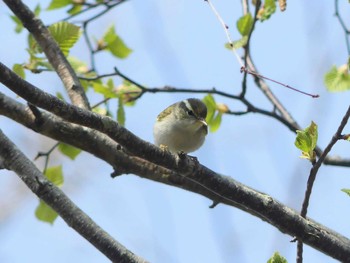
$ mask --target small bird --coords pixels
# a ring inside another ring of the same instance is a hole
[[[164,110],[159,114],[155,123],[153,131],[155,144],[160,147],[165,148],[174,153],[182,152],[185,153],[189,153],[194,151],[201,147],[208,132],[208,127],[205,121],[207,113],[207,107],[200,99],[190,98],[173,104]]]

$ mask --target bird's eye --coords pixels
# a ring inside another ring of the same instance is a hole
[[[188,115],[193,116],[194,116],[194,114],[192,110],[188,110],[187,113]]]

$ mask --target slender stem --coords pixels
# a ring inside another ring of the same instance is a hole
[[[258,12],[260,8],[261,2],[260,0],[257,0],[255,10],[254,18],[252,27],[250,32],[249,33],[247,42],[245,46],[244,47],[244,68],[246,68],[248,67],[248,63],[247,59],[250,53],[250,43],[251,37],[255,27],[257,20]],[[248,71],[244,71],[242,83],[242,90],[240,96],[243,97],[245,96],[247,88],[247,77]]]
[[[297,254],[296,263],[302,263],[303,261],[303,242],[302,242],[298,240],[297,245]]]
[[[228,25],[226,24],[215,7],[210,0],[205,0],[209,5],[215,15],[219,21],[224,30],[228,42],[232,48],[231,49],[241,67],[245,66],[241,58],[238,54],[235,48],[234,49],[233,41],[230,34]]]
[[[300,215],[304,218],[306,218],[308,208],[313,187],[317,174],[318,171],[320,167],[324,161],[326,157],[331,150],[335,143],[342,138],[342,132],[347,123],[350,116],[350,106],[349,106],[337,130],[329,143],[317,161],[318,162],[313,162],[313,165],[310,171],[309,177],[307,182],[307,186],[304,198]],[[302,255],[302,241],[298,239],[297,254],[297,263],[301,263],[303,262]]]
[[[344,32],[346,44],[348,55],[350,55],[350,49],[349,36],[350,32],[347,28],[343,19],[340,14],[339,9],[339,1],[337,0],[335,0],[335,15],[338,19],[339,22]]]
[[[247,69],[249,68],[242,67],[241,70],[241,72],[246,72],[259,78],[271,81],[285,87],[295,91],[311,97],[313,98],[317,98],[320,96],[317,94],[311,94],[300,90],[283,83],[270,78],[262,75],[254,71]]]
[[[43,172],[43,174],[45,174],[48,167],[49,159],[52,152],[58,147],[59,143],[58,141],[57,143],[56,143],[46,152],[39,152],[35,158],[33,159],[35,160],[39,159],[41,157],[45,157],[45,162]]]

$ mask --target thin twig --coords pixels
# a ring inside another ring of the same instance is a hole
[[[242,67],[241,70],[241,72],[246,72],[259,78],[263,79],[268,80],[275,83],[285,87],[292,90],[303,94],[309,96],[313,98],[319,98],[319,95],[317,94],[311,94],[300,90],[283,83],[280,82],[270,78],[262,75],[254,71],[247,69],[249,68]]]
[[[94,77],[89,77],[79,76],[79,79],[88,81],[92,81],[100,79],[107,77],[119,76],[119,73],[117,72],[112,72],[114,73],[110,73],[98,75]]]
[[[45,157],[45,162],[43,172],[43,174],[45,174],[48,167],[49,159],[52,152],[58,147],[59,143],[58,141],[57,143],[56,143],[46,152],[38,152],[37,156],[33,159],[36,160],[37,160],[41,157]]]
[[[300,215],[304,218],[306,218],[308,208],[313,187],[317,174],[318,171],[320,167],[324,161],[326,157],[338,140],[340,140],[342,132],[347,123],[350,116],[350,106],[349,106],[336,132],[327,146],[317,161],[313,163],[313,165],[310,171],[309,177],[307,183],[307,187],[306,189],[304,198]],[[302,255],[302,242],[301,240],[298,240],[297,263],[301,263],[303,262]]]
[[[72,14],[67,17],[61,20],[63,21],[67,21],[75,17],[90,11],[98,7],[103,6],[110,6],[112,1],[106,1],[104,2],[99,2],[95,4],[91,4],[86,8],[77,12],[77,13]],[[113,4],[113,8],[115,4],[116,5],[117,5],[127,1],[128,0],[117,0],[117,3]]]
[[[243,48],[244,48],[244,68],[248,68],[248,63],[247,59],[249,54],[250,54],[250,43],[251,37],[255,27],[257,20],[258,12],[260,8],[261,2],[260,0],[257,0],[255,10],[254,18],[253,22],[252,27],[248,35],[247,43],[246,44]],[[247,87],[247,77],[248,71],[244,71],[242,83],[242,90],[240,96],[244,97],[246,93]],[[246,4],[249,6],[247,2]]]
[[[302,242],[298,240],[297,245],[297,254],[296,263],[302,263],[303,261],[303,242]]]
[[[319,96],[320,95],[315,95],[304,92],[290,86],[282,83],[278,81],[273,80],[262,75],[251,69],[247,63],[248,52],[246,52],[245,57],[245,62],[244,64],[241,58],[236,51],[234,47],[232,39],[229,32],[229,28],[220,15],[210,0],[205,0],[205,2],[207,2],[217,18],[222,26],[224,30],[229,43],[234,54],[236,56],[237,60],[241,66],[241,72],[245,72],[259,77],[260,78],[264,78],[274,82],[285,87],[306,95],[310,96],[314,98],[318,98]],[[259,0],[257,2],[255,16],[255,22],[258,13],[258,9],[260,5],[261,1]],[[242,95],[243,97],[245,93],[245,89],[243,89]],[[253,30],[251,30],[250,34],[249,38],[250,37]]]
[[[333,136],[331,140],[319,158],[312,168],[311,168],[306,191],[305,196],[303,203],[301,212],[301,216],[306,217],[307,211],[312,190],[314,181],[315,181],[317,173],[320,167],[324,161],[326,157],[331,150],[332,148],[339,139],[341,139],[341,135],[344,128],[347,123],[350,116],[350,106],[349,106],[336,132]]]
[[[343,30],[344,31],[346,44],[348,55],[350,55],[350,49],[349,36],[350,32],[347,28],[343,19],[340,14],[339,9],[339,1],[337,0],[335,0],[335,15],[337,18]]]
[[[231,38],[228,25],[226,24],[210,0],[205,0],[209,5],[212,10],[222,26],[226,35],[228,42],[232,48],[231,49],[241,67],[245,65],[244,64],[241,58],[234,47],[232,38]]]
[[[86,43],[89,50],[90,58],[91,70],[97,73],[96,65],[95,62],[95,58],[94,53],[95,55],[94,49],[89,38],[88,33],[88,29],[87,31],[88,25],[87,21],[86,23],[85,21],[83,24],[83,35]]]
[[[242,0],[242,11],[245,16],[247,13],[249,13],[249,5],[248,0]]]

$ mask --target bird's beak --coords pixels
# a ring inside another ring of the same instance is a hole
[[[199,119],[199,120],[203,125],[207,126],[207,124],[205,120],[203,119]]]
[[[201,123],[202,128],[203,127],[205,127],[206,135],[208,132],[208,125],[204,119],[201,118],[197,120]]]

